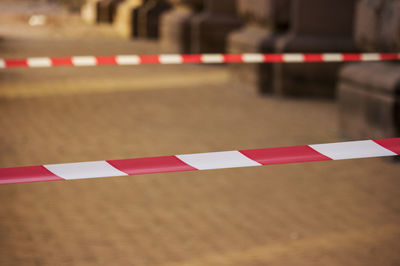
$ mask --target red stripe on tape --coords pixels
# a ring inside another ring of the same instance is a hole
[[[322,62],[323,60],[323,55],[321,54],[304,54],[304,61],[307,62]]]
[[[243,62],[242,54],[225,54],[223,55],[224,61],[224,62],[229,63],[239,63]]]
[[[201,55],[199,54],[188,54],[186,55],[182,55],[182,62],[185,63],[200,63],[202,62],[201,57]]]
[[[2,168],[0,168],[0,184],[26,183],[29,182],[50,181],[59,180],[65,180],[57,176],[52,173],[42,166],[28,166],[26,167]]]
[[[264,54],[264,62],[281,62],[285,61],[283,59],[283,54]]]
[[[393,138],[389,139],[380,139],[372,140],[387,149],[390,150],[395,153],[399,155],[400,155],[400,138]]]
[[[361,59],[361,54],[354,53],[350,54],[348,53],[346,54],[342,54],[343,60],[344,61],[360,61]]]
[[[5,61],[4,59],[5,66],[8,67],[26,67],[28,66],[27,59],[6,59]]]
[[[108,160],[107,162],[117,169],[130,175],[139,174],[161,173],[163,172],[190,171],[197,170],[178,159],[176,156],[162,156],[160,157],[138,158],[133,159],[113,160]]]
[[[53,66],[71,66],[73,65],[72,58],[68,57],[62,57],[58,58],[50,58],[51,61]]]
[[[381,60],[398,60],[399,58],[399,54],[393,53],[388,53],[386,54],[382,53],[380,54],[379,55]]]
[[[143,55],[139,56],[141,64],[160,64],[159,56],[157,55]]]
[[[264,149],[242,150],[238,151],[251,159],[263,165],[277,164],[294,163],[316,161],[322,161],[333,160],[325,156],[316,151],[308,146],[293,146],[291,147],[268,148]]]
[[[98,65],[115,65],[117,64],[116,57],[114,56],[96,56],[96,61]]]

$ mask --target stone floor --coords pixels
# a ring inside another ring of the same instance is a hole
[[[379,159],[363,159],[260,167],[83,180],[36,183],[0,186],[0,265],[212,265],[400,265],[400,178],[400,165]],[[338,141],[336,104],[326,101],[282,99],[258,96],[231,84],[225,66],[149,66],[80,68],[64,67],[45,69],[4,69],[0,71],[0,167],[110,159],[320,143]],[[134,53],[158,53],[158,43],[143,41],[120,40],[108,26],[93,27],[81,24],[77,18],[66,15],[63,21],[30,30],[23,19],[13,21],[8,13],[0,16],[0,57],[10,57]],[[65,39],[59,37],[63,32],[71,30],[66,23],[80,26],[76,33],[68,32]]]

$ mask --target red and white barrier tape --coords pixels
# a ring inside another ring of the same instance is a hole
[[[0,68],[24,67],[37,68],[61,66],[77,66],[122,65],[159,64],[195,64],[242,63],[294,63],[317,62],[337,62],[360,61],[377,61],[400,60],[400,53],[307,53],[268,54],[252,53],[246,53],[244,54],[172,54],[150,55],[128,55],[106,56],[84,56],[62,57],[32,57],[20,59],[0,59]]]
[[[216,169],[293,163],[349,159],[400,155],[400,138],[343,142],[323,144],[298,146],[230,151],[167,156],[142,158],[85,162],[21,167],[9,168],[0,168],[0,184],[7,184],[59,180],[64,180],[120,176],[185,171]]]

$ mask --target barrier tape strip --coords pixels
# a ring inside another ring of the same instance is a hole
[[[297,146],[216,152],[155,157],[128,159],[57,164],[9,168],[0,168],[0,184],[8,184],[34,182],[57,180],[67,180],[131,175],[187,171],[216,169],[282,164],[306,162],[349,159],[400,155],[400,138],[382,139],[342,142],[322,144]]]
[[[196,64],[243,63],[295,63],[318,62],[337,62],[360,61],[377,61],[400,60],[400,53],[297,53],[275,54],[247,53],[242,54],[172,54],[150,55],[128,55],[106,56],[83,56],[61,57],[32,57],[20,59],[0,59],[0,68],[9,68],[20,67],[39,68],[61,66],[73,66],[78,67],[87,66],[114,65],[129,65],[152,64]]]

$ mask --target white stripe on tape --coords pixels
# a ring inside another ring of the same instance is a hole
[[[322,55],[323,61],[328,62],[339,62],[343,61],[343,56],[341,54],[325,53],[323,54]]]
[[[46,57],[35,57],[37,58],[32,57],[27,59],[27,63],[29,67],[50,67],[52,66],[52,62],[51,62],[50,58]]]
[[[371,140],[366,140],[364,141],[359,141],[343,142],[324,144],[308,145],[312,148],[318,152],[334,160],[350,159],[355,158],[363,158],[383,156],[392,156],[397,154],[381,146],[375,142]]]
[[[159,56],[159,60],[161,64],[180,64],[184,61],[183,60],[181,55],[166,55],[164,54]]]
[[[380,59],[380,54],[376,53],[369,53],[365,54],[361,54],[361,60],[364,61],[379,61]]]
[[[74,56],[73,58],[72,56],[72,61],[73,65],[78,66],[95,66],[97,63],[96,58],[93,56]]]
[[[60,164],[42,165],[51,172],[60,177],[68,180],[72,179],[91,178],[101,177],[120,176],[126,176],[127,174],[115,168],[109,164],[105,161],[95,161],[91,162],[71,163],[64,164]]]
[[[243,167],[250,166],[262,166],[257,162],[252,160],[245,156],[241,153],[237,151],[227,151],[223,152],[219,152],[207,153],[195,154],[177,155],[178,158],[187,164],[199,170],[215,169],[226,168]]]
[[[2,59],[0,59],[0,68],[5,68],[5,61]]]
[[[247,54],[243,54],[242,57],[243,62],[250,63],[255,63],[264,62],[264,58],[263,54],[253,53],[254,54],[249,53]]]
[[[201,61],[204,63],[223,63],[224,59],[223,55],[221,54],[205,54],[201,55]]]
[[[302,54],[284,54],[283,57],[283,61],[286,62],[304,62],[304,55]]]
[[[135,65],[140,64],[140,57],[136,55],[118,55],[117,57],[116,55],[116,60],[117,64],[122,65]]]

